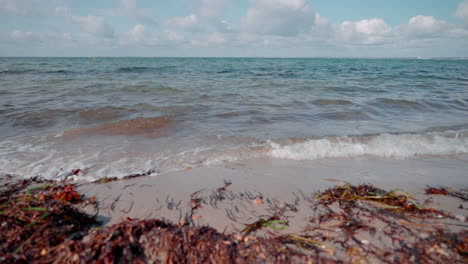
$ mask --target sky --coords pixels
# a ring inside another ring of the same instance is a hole
[[[468,0],[172,0],[0,0],[0,56],[58,56],[69,57],[92,56],[194,57],[468,57]]]

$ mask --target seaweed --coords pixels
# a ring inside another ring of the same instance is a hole
[[[461,191],[457,191],[447,187],[441,187],[437,188],[429,186],[428,185],[424,192],[427,194],[448,195],[459,198],[465,201],[468,201],[468,194],[466,191],[464,192],[460,190]]]
[[[352,185],[336,186],[315,195],[313,199],[303,199],[309,202],[314,213],[309,218],[310,226],[299,233],[284,233],[289,226],[287,213],[296,212],[299,201],[281,206],[268,201],[274,211],[273,215],[260,217],[237,234],[224,234],[210,227],[196,227],[188,225],[194,221],[197,211],[205,201],[199,194],[205,189],[192,193],[190,197],[190,218],[184,223],[175,224],[157,219],[140,220],[128,218],[117,224],[101,227],[94,217],[83,213],[79,208],[90,205],[98,206],[94,199],[85,197],[77,192],[73,184],[45,181],[38,178],[1,186],[0,198],[0,262],[5,263],[219,263],[442,263],[466,263],[468,259],[468,233],[465,229],[457,233],[448,232],[435,223],[426,221],[441,213],[419,205],[410,194],[398,190],[386,191],[370,185]],[[237,199],[251,200],[256,197],[247,191],[241,195],[229,194]],[[181,208],[168,198],[165,203],[176,209]],[[267,237],[254,232],[266,228]],[[217,193],[227,193],[226,189],[229,185],[225,182],[224,190],[216,189]],[[127,210],[133,209],[133,202]]]
[[[25,262],[41,262],[42,257],[51,249],[68,240],[81,239],[91,227],[98,225],[97,219],[82,212],[74,206],[78,204],[85,205],[97,205],[93,199],[86,199],[74,190],[74,186],[65,184],[34,179],[35,180],[24,180],[9,186],[0,193],[1,212],[0,219],[0,262],[4,263]],[[46,183],[38,186],[30,186],[37,183]]]
[[[444,212],[430,208],[426,208],[418,204],[411,195],[403,191],[399,190],[386,191],[367,184],[355,186],[348,184],[338,186],[329,189],[315,196],[319,203],[327,205],[337,202],[342,206],[359,206],[357,202],[360,201],[379,209],[389,210],[395,213],[399,213],[432,214],[436,215],[447,216]]]

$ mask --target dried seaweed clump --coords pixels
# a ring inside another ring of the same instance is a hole
[[[76,206],[97,205],[93,200],[86,199],[75,191],[74,185],[32,179],[14,184],[0,186],[0,263],[218,263],[468,263],[468,232],[449,233],[439,227],[432,216],[440,212],[421,207],[406,193],[399,191],[388,192],[370,185],[347,185],[334,187],[315,196],[317,200],[312,201],[313,214],[308,220],[309,226],[299,234],[277,234],[269,233],[268,237],[251,236],[255,231],[262,228],[280,229],[289,224],[283,213],[296,210],[296,206],[286,205],[269,218],[261,218],[237,234],[223,234],[210,227],[194,227],[177,225],[156,219],[146,220],[127,219],[118,224],[100,228],[91,228],[98,224],[94,218],[81,212]],[[201,205],[202,199],[195,192],[191,197],[192,213]],[[226,190],[218,189],[220,193]]]
[[[50,181],[42,181],[35,179],[31,179],[12,184],[5,184],[0,195],[0,263],[7,263],[38,262],[54,247],[67,240],[79,239],[86,234],[88,229],[97,224],[95,219],[83,213],[72,205],[77,204],[92,204],[93,201],[83,199],[81,195],[74,190],[74,186]]]
[[[319,203],[327,205],[337,202],[342,206],[356,206],[356,202],[359,201],[364,202],[378,208],[383,209],[390,210],[396,213],[436,214],[437,215],[446,216],[446,214],[440,211],[435,210],[431,208],[426,208],[420,205],[413,199],[411,195],[403,191],[399,190],[386,191],[370,185],[364,184],[356,186],[348,184],[340,186],[336,186],[325,191],[315,196]]]
[[[420,205],[407,193],[398,190],[386,191],[370,185],[363,185],[355,186],[347,184],[342,186],[337,186],[315,195],[317,203],[314,207],[315,214],[309,218],[310,225],[306,230],[314,240],[325,244],[334,249],[334,255],[341,260],[355,263],[467,263],[468,232],[449,233],[444,227],[450,222],[438,222],[443,219],[454,221],[454,217],[444,212],[431,208],[426,208]],[[466,226],[462,223],[452,223],[459,226]]]
[[[294,249],[295,243],[299,243],[297,239],[292,239],[282,236],[274,238],[246,237],[237,239],[235,235],[224,235],[209,227],[181,227],[158,220],[147,220],[141,221],[129,219],[121,223],[93,232],[87,237],[80,241],[70,241],[57,247],[50,257],[59,261],[67,261],[71,263],[304,263],[311,262],[330,263],[333,259],[303,252]]]

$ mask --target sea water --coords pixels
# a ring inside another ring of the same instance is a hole
[[[275,159],[310,160],[342,158],[377,157],[387,159],[409,159],[422,156],[435,156],[451,158],[468,154],[468,60],[444,59],[325,59],[221,58],[0,58],[0,173],[21,177],[40,176],[51,179],[57,179],[77,169],[83,170],[82,179],[92,180],[104,177],[119,177],[148,171],[157,174],[183,169],[187,167],[214,166],[227,162],[261,157]]]

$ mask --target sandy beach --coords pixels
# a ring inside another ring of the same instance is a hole
[[[104,178],[94,183],[67,180],[60,182],[33,179],[14,184],[7,177],[2,179],[2,210],[0,216],[6,224],[2,227],[6,233],[0,237],[5,243],[1,250],[5,253],[13,248],[17,248],[0,259],[8,263],[22,259],[42,263],[68,259],[72,263],[90,262],[95,263],[135,262],[150,263],[199,263],[209,261],[228,263],[302,263],[306,262],[327,263],[460,263],[466,262],[468,200],[466,186],[466,155],[449,158],[425,157],[398,160],[367,158],[317,160],[310,162],[275,159],[253,159],[226,163],[221,166],[192,168],[156,176],[142,176],[116,180]],[[12,232],[26,239],[18,245],[10,237]],[[79,179],[80,172],[76,172],[75,179]],[[20,224],[30,221],[29,225]],[[42,236],[38,230],[45,232]]]
[[[412,194],[421,203],[430,197],[432,201],[428,206],[447,211],[455,215],[467,216],[467,211],[458,207],[468,208],[468,204],[453,197],[425,195],[423,190],[428,186],[445,186],[457,189],[467,188],[466,168],[468,169],[466,155],[450,159],[443,159],[434,157],[394,160],[369,158],[349,159],[332,159],[308,162],[273,159],[256,159],[226,164],[222,166],[207,168],[188,168],[184,171],[155,176],[143,177],[100,184],[83,184],[78,189],[87,196],[95,196],[100,203],[100,215],[107,224],[115,224],[128,217],[141,219],[158,218],[177,223],[191,214],[191,199],[192,193],[203,200],[202,207],[195,213],[201,217],[194,220],[196,226],[208,225],[220,231],[236,232],[242,229],[244,224],[254,221],[261,216],[271,215],[274,210],[285,204],[294,204],[299,207],[293,218],[295,223],[288,226],[285,232],[296,232],[304,228],[307,223],[303,220],[308,216],[310,209],[307,200],[312,198],[313,194],[335,185],[369,183],[386,190],[399,189]],[[233,183],[227,188],[231,198],[214,203],[213,198],[218,188],[223,187],[225,181]],[[263,197],[263,203],[255,204],[256,197]],[[229,218],[229,214],[237,220],[237,222]]]

